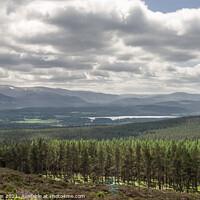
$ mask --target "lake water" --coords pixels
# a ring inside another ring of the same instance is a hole
[[[131,119],[135,119],[133,118],[138,119],[161,119],[172,118],[176,118],[179,116],[103,116],[101,117],[86,117],[88,118],[92,121],[96,120],[94,119],[103,118],[107,118],[113,120],[127,119],[127,118]]]

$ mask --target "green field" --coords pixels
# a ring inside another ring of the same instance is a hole
[[[28,123],[33,124],[50,124],[59,123],[60,121],[61,120],[53,119],[44,120],[40,119],[30,119],[26,118],[22,121],[15,121],[12,123],[23,123],[28,124],[26,123],[30,124]]]

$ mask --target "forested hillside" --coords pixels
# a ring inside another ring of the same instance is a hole
[[[61,141],[55,140],[47,142],[40,140],[32,142],[28,142],[5,144],[0,147],[0,167],[8,168],[20,171],[26,173],[39,174],[42,176],[62,179],[71,183],[84,183],[89,182],[101,184],[107,183],[111,184],[139,186],[158,189],[167,189],[184,192],[198,192],[200,189],[200,141],[180,140],[176,142],[173,140],[149,140],[145,141],[133,140],[106,140],[99,141],[95,140],[65,140]]]
[[[118,125],[96,126],[90,126],[78,127],[66,128],[28,129],[4,130],[0,130],[0,142],[17,141],[30,140],[34,140],[40,138],[47,140],[56,139],[95,139],[100,140],[104,139],[121,138],[125,138],[125,139],[130,137],[135,138],[145,139],[152,138],[169,138],[180,139],[184,138],[193,139],[200,139],[200,117],[195,117],[187,117],[172,119],[158,121],[154,122],[136,123],[122,124]]]

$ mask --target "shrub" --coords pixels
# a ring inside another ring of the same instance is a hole
[[[97,191],[96,198],[103,199],[105,198],[105,196],[104,192],[100,191],[98,193]]]

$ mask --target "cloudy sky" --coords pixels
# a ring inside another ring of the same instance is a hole
[[[144,1],[138,0],[17,0],[0,0],[0,85],[27,86],[41,86],[58,87],[76,90],[86,90],[110,93],[168,93],[178,91],[200,93],[200,0],[148,0]]]

